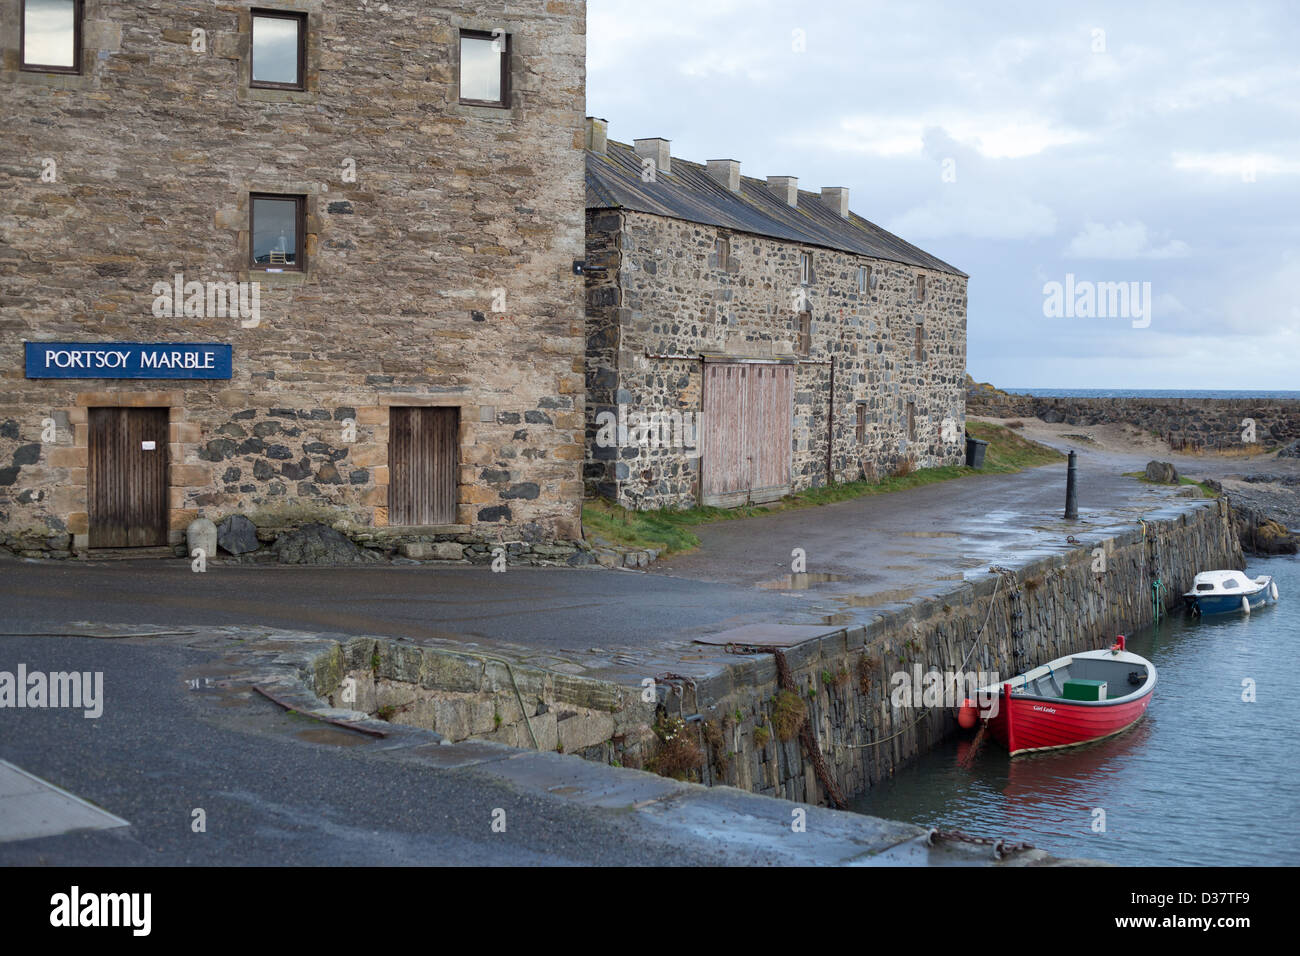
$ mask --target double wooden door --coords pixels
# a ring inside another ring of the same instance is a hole
[[[771,501],[789,492],[791,485],[794,370],[792,365],[755,363],[709,363],[705,368],[702,423],[701,478],[702,504],[727,507],[754,501]]]

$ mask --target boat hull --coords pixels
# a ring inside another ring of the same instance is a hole
[[[1117,734],[1129,728],[1143,717],[1152,698],[1152,690],[1140,697],[1112,704],[1082,704],[1052,699],[1011,697],[1002,696],[997,715],[989,721],[989,731],[1012,755],[1077,746]]]
[[[1266,585],[1255,591],[1238,595],[1192,596],[1190,599],[1196,610],[1203,615],[1237,612],[1243,611],[1242,600],[1243,596],[1249,603],[1251,608],[1255,609],[1271,603],[1269,589]]]

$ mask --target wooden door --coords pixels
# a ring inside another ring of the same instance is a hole
[[[89,436],[87,480],[89,532],[89,547],[95,548],[150,547],[166,545],[168,532],[168,477],[167,456],[169,412],[167,408],[123,408],[110,407],[88,409]]]
[[[389,485],[389,524],[395,526],[446,525],[455,523],[457,491],[459,409],[436,407],[394,407],[390,409]]]
[[[748,363],[712,363],[706,366],[702,431],[702,504],[728,507],[751,501],[771,501],[789,492],[791,484],[792,428],[794,372],[791,365]]]

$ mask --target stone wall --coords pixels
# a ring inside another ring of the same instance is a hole
[[[1066,654],[1110,645],[1117,634],[1134,632],[1154,622],[1153,582],[1158,574],[1162,609],[1173,609],[1200,569],[1245,566],[1226,500],[1220,499],[1150,519],[1130,532],[1081,544],[1079,548],[885,612],[867,626],[850,627],[785,651],[798,703],[782,693],[771,653],[738,654],[724,671],[698,681],[656,674],[653,703],[643,700],[644,686],[622,686],[515,664],[512,677],[502,661],[447,649],[417,648],[369,640],[353,641],[322,661],[310,679],[315,692],[335,704],[432,729],[455,739],[491,739],[517,746],[560,750],[602,762],[665,771],[667,762],[689,778],[809,803],[827,802],[809,757],[795,737],[783,737],[778,710],[806,710],[831,776],[847,797],[865,792],[956,731],[954,709],[899,706],[892,696],[898,674],[966,671],[1011,676]],[[350,676],[360,690],[356,701],[341,702],[342,681]],[[1106,551],[1105,572],[1095,571],[1097,547]]]
[[[1300,400],[1288,399],[1044,398],[1004,393],[976,387],[967,397],[967,410],[970,415],[1000,418],[1038,418],[1046,422],[1082,426],[1105,424],[1128,424],[1158,435],[1176,450],[1242,450],[1250,446],[1243,439],[1248,418],[1255,423],[1256,448],[1282,445],[1300,439]]]
[[[380,528],[388,523],[388,420],[391,406],[444,405],[460,409],[458,523],[489,537],[579,538],[583,447],[582,286],[571,265],[582,257],[585,4],[579,0],[429,4],[408,0],[368,5],[336,0],[286,0],[275,7],[308,13],[307,90],[292,92],[248,87],[249,17],[246,4],[86,1],[85,75],[63,76],[19,71],[18,0],[0,0],[6,135],[0,145],[0,532],[84,545],[87,526],[87,408],[141,404],[169,408],[170,520],[174,542],[191,519],[303,504],[328,509],[334,519]],[[230,381],[28,380],[23,371],[23,342],[220,342],[233,346],[234,372]],[[306,196],[306,272],[266,273],[248,266],[249,193],[256,191]],[[507,110],[461,105],[457,88],[458,30],[500,28],[512,34],[512,104]],[[260,322],[250,327],[236,315],[155,316],[155,285],[179,274],[191,282],[260,282]],[[191,46],[195,29],[206,31],[203,53]]]
[[[586,490],[631,507],[689,506],[698,503],[699,461],[675,448],[598,447],[594,416],[622,405],[651,412],[698,412],[701,406],[702,353],[739,358],[780,359],[796,363],[793,445],[793,490],[887,474],[906,460],[916,468],[958,463],[963,457],[966,282],[964,277],[662,217],[620,210],[588,210],[588,250],[608,271],[588,278],[588,388]],[[798,318],[794,296],[802,289],[812,316],[812,345],[808,355],[797,354]],[[800,287],[800,253],[812,254],[813,281]],[[730,240],[730,260],[719,267],[714,243],[720,235]],[[856,405],[866,405],[866,435],[860,443],[855,434]],[[871,268],[872,287],[859,293],[858,266]],[[915,404],[916,438],[907,437],[907,402]],[[826,470],[832,401],[834,413],[830,476]],[[917,274],[926,275],[926,298],[917,301]],[[955,440],[943,441],[942,422],[951,418]],[[922,351],[916,358],[916,326],[923,328]],[[831,359],[835,363],[833,399],[831,393]]]

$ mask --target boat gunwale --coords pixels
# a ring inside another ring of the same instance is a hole
[[[1002,700],[1003,686],[1010,684],[1012,689],[1011,701],[1039,701],[1062,705],[1077,705],[1085,707],[1105,707],[1133,702],[1153,693],[1157,680],[1156,668],[1151,662],[1129,651],[1103,650],[1081,652],[1053,660],[1007,680],[980,688],[975,693],[982,695],[996,695]],[[1142,665],[1147,670],[1147,678],[1137,689],[1123,696],[1100,701],[1080,701],[1057,697],[1047,697],[1022,691],[1017,692],[1017,687],[1023,688],[1033,674],[1034,681],[1072,663],[1076,658],[1107,659]]]

